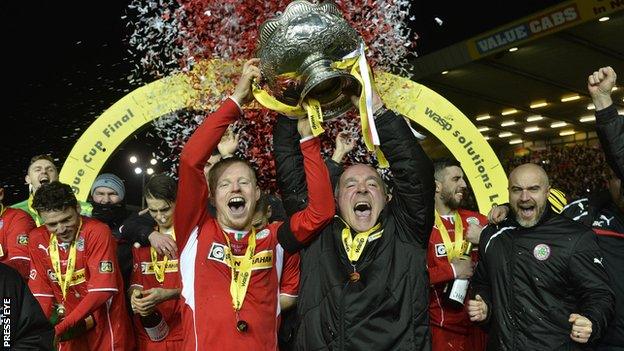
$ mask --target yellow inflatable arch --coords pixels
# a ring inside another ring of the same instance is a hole
[[[422,85],[405,78],[388,73],[377,73],[376,85],[387,106],[417,122],[438,138],[460,162],[468,180],[473,188],[480,212],[486,214],[493,204],[507,202],[507,181],[505,173],[499,161],[490,146],[470,120],[448,101],[438,94]],[[177,74],[156,81],[134,90],[107,109],[81,136],[73,147],[60,172],[60,181],[71,185],[78,199],[82,201],[86,201],[92,184],[108,159],[123,141],[149,122],[166,114],[192,106],[196,103],[199,92],[194,88],[185,74]],[[218,79],[219,73],[212,71],[206,79]],[[219,65],[210,65],[217,70]],[[202,106],[209,109],[216,106]]]

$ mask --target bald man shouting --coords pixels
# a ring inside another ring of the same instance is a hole
[[[613,312],[614,299],[603,264],[602,254],[590,229],[552,211],[546,203],[550,187],[548,177],[542,168],[534,164],[524,164],[514,169],[509,176],[509,199],[512,215],[498,225],[490,225],[484,228],[480,239],[479,252],[480,259],[472,281],[475,297],[467,303],[470,320],[490,326],[488,350],[581,350],[585,344],[600,338]]]

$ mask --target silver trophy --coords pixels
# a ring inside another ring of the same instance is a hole
[[[260,28],[260,37],[257,54],[261,61],[260,67],[264,78],[271,92],[278,101],[293,106],[300,105],[310,97],[319,101],[325,119],[337,117],[351,108],[350,95],[355,94],[359,95],[361,90],[359,82],[348,71],[332,67],[332,63],[339,61],[349,54],[359,49],[362,40],[358,33],[348,24],[335,4],[328,2],[314,4],[304,0],[295,0],[287,6],[284,12],[275,18],[265,21]]]

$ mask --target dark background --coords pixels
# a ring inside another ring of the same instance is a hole
[[[129,1],[4,1],[0,2],[2,52],[3,66],[4,100],[0,132],[1,157],[0,182],[5,188],[5,204],[11,204],[27,197],[24,177],[30,157],[37,154],[50,153],[60,167],[79,136],[106,108],[137,87],[129,84],[127,79],[134,61],[127,50],[127,19],[122,18],[126,13]],[[521,1],[414,1],[411,10],[415,18],[413,29],[419,36],[416,53],[422,56],[563,1],[559,0],[525,0]],[[143,130],[126,142],[109,161],[102,171],[112,171],[126,180],[127,202],[137,205],[140,201],[141,181],[127,161],[129,154],[134,153],[146,160],[159,142],[148,137],[149,130]],[[435,16],[443,21],[442,25],[436,24]]]

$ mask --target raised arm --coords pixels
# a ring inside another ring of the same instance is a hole
[[[624,139],[620,137],[624,131],[624,116],[619,116],[616,107],[611,98],[611,92],[616,82],[616,72],[610,67],[603,67],[598,70],[588,77],[588,90],[595,106],[596,122],[596,128],[599,139],[605,153],[606,161],[620,179],[624,179]]]
[[[296,167],[303,168],[305,173],[305,184],[308,190],[308,199],[306,207],[290,216],[289,220],[280,227],[278,234],[278,238],[283,247],[290,252],[296,251],[309,243],[335,215],[335,206],[329,174],[320,152],[320,140],[312,136],[308,122],[304,120],[300,120],[297,125],[299,133],[302,137],[299,143],[303,159],[303,165],[292,165]],[[291,162],[287,158],[285,162]]]
[[[390,110],[385,110],[375,121],[379,134],[382,150],[389,163],[394,179],[394,187],[391,200],[389,204],[390,208],[402,230],[399,231],[400,235],[407,234],[402,240],[415,240],[425,249],[433,225],[434,203],[434,175],[432,162],[426,154],[403,118]]]
[[[209,193],[203,170],[205,164],[217,146],[228,126],[242,115],[241,106],[252,100],[250,85],[254,78],[260,79],[260,70],[255,66],[260,60],[252,58],[245,63],[242,74],[232,96],[225,101],[219,109],[207,117],[188,140],[183,149],[180,157],[178,189],[176,200],[176,206],[174,214],[174,222],[178,251],[182,251],[194,227],[200,223],[203,217],[209,215],[206,206]]]

